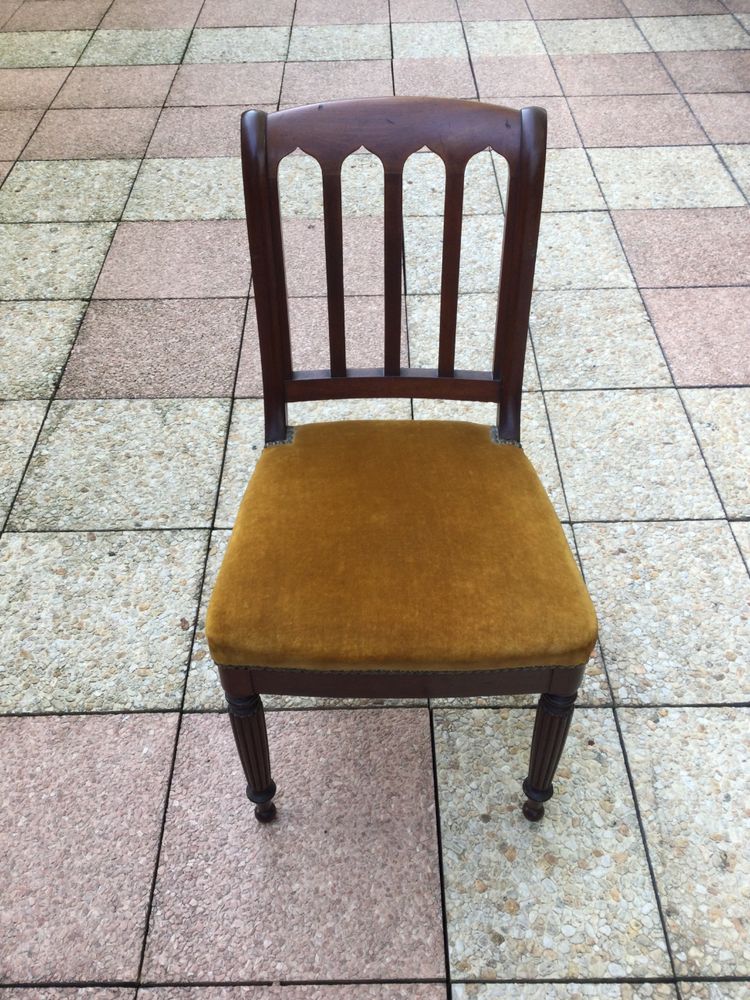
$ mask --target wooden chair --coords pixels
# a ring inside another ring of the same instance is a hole
[[[597,635],[594,610],[551,503],[519,442],[524,357],[542,199],[546,141],[546,113],[532,106],[519,111],[467,101],[420,98],[385,98],[324,103],[269,114],[250,110],[242,116],[242,162],[263,376],[266,444],[241,505],[207,612],[206,636],[226,694],[231,724],[258,821],[271,821],[276,808],[261,694],[383,698],[467,696],[540,693],[522,809],[529,820],[541,819],[570,724],[576,693]],[[490,371],[456,371],[454,364],[464,173],[470,157],[489,146],[508,161],[509,177],[494,354]],[[330,370],[294,371],[291,356],[277,173],[281,159],[298,148],[313,156],[322,168]],[[384,172],[384,359],[382,369],[349,369],[346,361],[342,232],[341,168],[346,156],[363,146],[381,159]],[[426,146],[442,158],[446,177],[437,370],[401,368],[402,172],[408,155]],[[292,401],[365,397],[418,397],[495,402],[499,407],[496,427],[453,421],[340,421],[289,428],[285,405]]]

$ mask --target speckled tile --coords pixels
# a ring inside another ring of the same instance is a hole
[[[454,1000],[677,1000],[677,993],[671,984],[649,983],[635,984],[611,982],[601,982],[596,984],[576,983],[536,984],[456,984],[452,986]]]
[[[9,172],[13,165],[13,161],[0,161],[0,184],[3,181]]]
[[[44,302],[0,302],[0,399],[47,398],[52,395],[76,333],[86,305],[81,301],[48,301]]]
[[[251,6],[246,0],[201,0],[199,4],[200,14],[197,21],[198,27],[233,27],[286,25],[291,23],[295,8],[295,0],[254,0]]]
[[[273,62],[285,59],[289,41],[289,28],[275,26],[274,27],[206,28],[197,28],[192,34],[184,59],[185,63],[228,63]]]
[[[35,110],[13,110],[0,112],[0,160],[13,160],[19,156],[41,118],[43,113],[41,109]]]
[[[400,96],[423,96],[426,92],[433,96],[459,98],[475,98],[477,94],[471,65],[467,57],[457,58],[444,57],[439,59],[423,58],[393,59],[393,73],[395,85],[395,95]]]
[[[310,27],[296,26],[292,29],[288,58],[292,61],[341,60],[371,60],[390,59],[391,55],[390,31],[387,24],[360,24],[356,25],[340,24]]]
[[[675,86],[655,55],[647,52],[629,52],[625,53],[602,53],[586,55],[556,55],[554,59],[555,69],[559,75],[563,90],[568,95],[621,95],[667,94],[675,92]]]
[[[285,157],[278,166],[278,183],[282,218],[323,218],[322,174],[317,160],[306,154],[300,153]],[[353,153],[345,160],[341,168],[342,208],[344,216],[371,216],[383,218],[383,163],[372,153]]]
[[[722,510],[676,391],[667,389],[643,389],[562,393],[552,392],[546,394],[559,463],[573,520],[641,520],[657,518],[700,518],[721,517]]]
[[[637,18],[637,23],[654,49],[660,51],[724,50],[750,48],[750,39],[747,34],[730,14],[721,15],[672,17],[645,17]]]
[[[685,93],[711,92],[742,92],[750,87],[750,53],[743,51],[720,51],[670,52],[659,53],[668,72],[673,76],[678,87]]]
[[[2,853],[8,862],[4,881],[5,923],[2,971],[4,982],[44,980],[120,980],[136,977],[176,728],[176,717],[164,715],[16,719],[0,719],[3,747],[2,797],[7,811],[2,837]],[[105,1000],[111,989],[68,992],[70,1000]],[[61,992],[41,988],[22,991],[28,996],[62,998]],[[127,991],[119,991],[119,1000],[126,1000]]]
[[[590,165],[585,150],[571,148],[569,149],[550,149],[547,154],[543,206],[543,210],[548,212],[579,211],[602,209],[606,207]]]
[[[351,24],[361,23],[388,23],[389,19],[388,0],[296,0],[293,11],[295,25]]]
[[[750,1000],[750,982],[735,982],[719,981],[717,982],[680,982],[680,989],[683,1000]]]
[[[750,144],[742,145],[722,145],[717,147],[727,164],[732,174],[747,198],[750,200]]]
[[[694,118],[688,105],[682,96],[674,94],[654,94],[650,95],[587,96],[571,97],[570,105],[585,143],[590,147],[648,146],[706,144],[706,137]]]
[[[89,307],[66,368],[58,393],[58,398],[209,397],[229,396],[232,391],[246,304],[244,299],[171,299],[136,301],[94,301]]]
[[[383,295],[383,218],[359,217],[346,217],[343,224],[344,282],[346,295]],[[288,293],[291,297],[310,295],[326,295],[325,261],[322,219],[286,218],[283,224],[283,234]],[[424,220],[407,220],[408,223]]]
[[[389,96],[393,93],[389,55],[381,59],[323,62],[319,63],[299,62],[286,62],[280,103],[292,105],[339,99],[360,98],[364,92],[372,97]]]
[[[189,29],[138,30],[124,29],[120,30],[100,29],[94,35],[80,59],[80,65],[146,65],[175,64],[181,62],[190,34]]]
[[[55,712],[178,708],[181,700],[207,540],[205,531],[163,532],[6,533],[0,543],[0,598],[5,626],[0,662],[4,668],[0,685],[0,705],[3,712]]]
[[[534,17],[538,20],[549,20],[587,18],[612,18],[627,17],[628,13],[621,0],[529,0],[529,8]]]
[[[725,14],[728,5],[724,5],[721,0],[629,0],[628,7],[632,16],[666,16],[708,14]]]
[[[518,20],[530,18],[530,12],[526,3],[521,0],[458,0],[458,6],[464,21],[493,20]]]
[[[627,752],[672,946],[678,975],[747,975],[750,971],[750,947],[746,933],[750,867],[747,804],[750,757],[750,732],[747,709],[719,708],[623,710],[620,715]],[[686,805],[689,809],[689,822],[685,822]]]
[[[545,389],[575,389],[620,388],[671,385],[671,378],[639,294],[633,289],[582,290],[537,291],[533,297],[530,325],[540,375]]]
[[[170,158],[166,159],[151,158],[143,162],[122,217],[128,220],[235,219],[244,217],[241,168],[239,156],[215,158],[187,159]]]
[[[34,0],[30,3],[23,3],[7,22],[3,26],[3,30],[12,31],[61,30],[76,29],[95,29],[108,6],[109,0],[68,0],[64,5],[54,0]]]
[[[391,29],[394,58],[438,58],[449,57],[466,58],[468,54],[462,26],[457,20],[438,22],[433,19],[433,23],[393,23]]]
[[[55,108],[119,108],[161,106],[169,90],[176,72],[176,66],[126,66],[78,67],[73,70],[53,102]]]
[[[557,96],[487,96],[486,94],[481,97],[485,102],[519,109],[529,106],[542,106],[547,112],[547,119],[548,131],[547,137],[548,157],[551,150],[559,148],[580,147],[581,141],[565,98]]]
[[[737,94],[689,94],[686,99],[690,105],[713,142],[724,143],[750,143],[750,94],[739,93]]]
[[[750,384],[750,288],[687,288],[683,289],[646,289],[642,293],[657,334],[668,359],[677,385],[717,385]]]
[[[52,100],[65,79],[68,71],[64,69],[36,69],[32,68],[12,69],[0,68],[0,109],[46,108]]]
[[[444,1000],[446,989],[444,983],[414,983],[396,984],[386,983],[334,985],[288,985],[216,987],[139,987],[139,994],[146,1000]],[[100,997],[95,1000],[110,1000],[110,997]],[[23,997],[12,997],[11,1000],[24,1000]]]
[[[544,55],[545,48],[536,25],[532,20],[504,20],[500,21],[465,21],[465,28],[471,59],[485,57]]]
[[[20,157],[25,160],[80,160],[84,159],[101,160],[107,158],[140,158],[144,154],[159,114],[158,108],[143,108],[123,109],[114,108],[105,110],[97,109],[69,109],[48,111]]]
[[[703,209],[614,211],[613,218],[639,285],[643,287],[750,284],[750,222],[746,210],[726,208]]]
[[[0,33],[0,68],[34,68],[64,66],[73,66],[83,51],[91,35],[90,31],[22,31]]]
[[[609,710],[584,709],[576,712],[547,813],[541,824],[531,825],[521,814],[521,780],[526,771],[535,713],[527,710],[444,710],[434,712],[448,934],[452,973],[455,978],[608,977],[668,974],[669,964],[633,802],[627,791],[627,778],[614,722]]]
[[[390,19],[393,23],[412,22],[444,22],[455,21],[459,19],[459,13],[455,0],[389,0]],[[331,0],[323,0],[324,3]],[[386,10],[386,20],[388,12]]]
[[[683,397],[704,455],[728,514],[732,518],[750,517],[750,388],[684,389]]]
[[[34,1000],[135,1000],[135,988],[100,987],[46,987],[42,990],[38,989],[33,993]],[[29,988],[20,987],[14,988],[4,988],[4,996],[10,1000],[29,1000],[31,992]]]
[[[541,95],[559,95],[561,90],[550,59],[547,55],[527,55],[471,58],[481,98],[499,95],[513,96],[534,93]]]
[[[239,105],[252,106],[274,103],[279,99],[283,63],[250,63],[246,64],[212,65],[184,65],[179,68],[166,102],[168,106]]]
[[[587,583],[599,616],[600,637],[615,698],[622,704],[736,702],[750,698],[750,689],[743,652],[750,640],[750,582],[726,522],[699,522],[575,525],[575,531]]]
[[[0,401],[0,524],[4,521],[14,497],[45,413],[46,403],[38,401],[13,401]]]
[[[0,222],[76,222],[117,220],[120,216],[138,168],[138,160],[54,160],[17,162],[0,192]]]
[[[0,225],[0,299],[47,298],[86,298],[91,292],[113,235],[114,225],[110,223],[82,223],[74,224],[56,223],[50,224]]]
[[[603,212],[580,212],[548,213],[542,215],[537,257],[535,288],[542,289],[632,287],[633,280],[609,216]]]
[[[160,28],[192,28],[204,0],[139,0],[114,0],[101,23],[102,28],[122,29],[131,28],[147,29]]]
[[[465,218],[462,230],[460,274],[460,289],[462,293],[493,291],[497,289],[499,279],[503,232],[503,217],[499,215],[483,215]],[[404,223],[406,286],[409,294],[431,294],[439,291],[442,261],[442,217],[405,218]]]
[[[615,18],[540,21],[538,27],[547,50],[551,56],[570,55],[610,54],[648,51],[648,44],[629,17]]]
[[[643,148],[601,149],[589,150],[593,167],[611,209],[732,207],[745,204],[745,200],[713,149],[707,146],[669,147],[652,146]]]
[[[53,403],[15,504],[10,523],[14,529],[68,529],[202,527],[211,522],[228,416],[228,403],[220,400],[111,400],[103,401],[61,401]]]
[[[182,107],[166,108],[161,112],[146,153],[147,157],[170,157],[185,158],[237,156],[239,148],[239,126],[241,114],[246,108],[242,105],[236,105],[207,107]],[[276,109],[274,104],[261,110]]]
[[[268,979],[437,978],[444,975],[443,942],[433,795],[429,717],[425,709],[268,713],[272,768],[277,785],[278,819],[266,828],[258,826],[247,798],[227,718],[216,714],[187,716],[183,723],[160,863],[143,974],[151,981],[178,976],[182,980],[254,978]],[[263,925],[264,948],[236,948],[237,935],[250,940],[260,919]],[[274,900],[294,898],[293,907],[274,905]],[[301,926],[318,928],[315,934],[295,932]],[[243,889],[250,877],[255,891]]]
[[[95,298],[140,298],[183,297],[188,298],[239,297],[247,294],[250,277],[250,268],[246,229],[243,222],[231,220],[169,222],[126,222],[119,225],[110,251],[95,289]]]

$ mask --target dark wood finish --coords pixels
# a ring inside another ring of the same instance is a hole
[[[261,822],[266,823],[271,821],[276,814],[276,807],[272,800],[276,792],[276,786],[271,777],[270,760],[264,711],[261,697],[256,693],[238,697],[227,692],[226,696],[233,733],[247,783],[246,795],[255,805],[255,816]]]
[[[401,374],[396,376],[383,376],[380,370],[366,369],[349,369],[346,377],[337,378],[324,371],[298,371],[285,383],[286,397],[289,402],[318,399],[330,399],[332,390],[340,398],[413,397],[436,398],[498,402],[500,397],[499,383],[486,380],[481,373],[470,371],[458,371],[453,378],[439,378],[435,369],[410,369],[401,369]]]
[[[565,745],[573,714],[576,694],[559,694],[543,693],[539,700],[533,733],[528,776],[523,783],[523,790],[527,797],[523,807],[523,814],[531,821],[539,821],[544,815],[544,803],[553,796],[553,778]]]

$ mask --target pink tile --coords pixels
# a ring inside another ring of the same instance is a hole
[[[390,13],[391,21],[395,23],[406,22],[419,22],[423,21],[442,22],[457,20],[459,16],[454,0],[390,0]]]
[[[245,986],[221,987],[140,987],[138,993],[142,1000],[445,1000],[446,988],[443,983],[413,983],[401,984],[385,983],[381,984]],[[119,998],[102,995],[89,1000],[119,1000]],[[8,1000],[32,1000],[24,996],[12,996]],[[62,996],[50,995],[49,1000],[64,1000]],[[46,990],[44,1000],[48,999]]]
[[[629,11],[632,16],[670,16],[708,14],[726,14],[726,9],[719,0],[628,0]]]
[[[375,23],[388,23],[389,19],[388,0],[297,0],[294,16],[294,26],[334,24]]]
[[[481,20],[521,20],[530,19],[531,15],[524,0],[458,0],[462,17],[464,21]]]
[[[629,17],[629,12],[620,0],[528,0],[529,7],[534,17],[540,20],[548,19],[607,18]]]
[[[165,108],[161,114],[148,147],[147,157],[214,157],[239,155],[239,132],[241,115],[246,109],[245,105],[223,105],[210,107],[181,107]],[[275,110],[275,105],[260,106],[265,111]]]
[[[23,4],[3,27],[4,31],[50,30],[93,29],[97,27],[108,5],[111,0],[66,0],[65,4],[57,0],[34,0]]]
[[[12,160],[18,157],[27,142],[42,116],[43,110],[14,110],[0,112],[0,159]]]
[[[548,148],[558,148],[581,147],[581,142],[574,121],[570,113],[566,99],[562,97],[548,96],[538,96],[506,97],[483,97],[489,103],[520,109],[529,106],[541,106],[547,111],[548,121],[548,129],[547,142]]]
[[[390,62],[386,60],[354,60],[343,62],[288,62],[286,66],[281,97],[282,104],[303,104],[329,100],[363,97],[391,96],[393,91]]]
[[[306,218],[289,218],[283,220],[283,235],[288,294],[292,297],[301,296],[321,296],[326,294],[325,259],[322,220]],[[344,282],[347,295],[383,295],[383,220],[371,217],[347,217],[344,221]]]
[[[675,87],[653,53],[619,53],[614,54],[594,54],[590,55],[554,56],[554,62],[564,92],[569,95],[651,94],[674,93]]]
[[[243,778],[226,716],[188,715],[183,722],[166,826],[144,970],[147,979],[400,979],[444,976],[442,928],[428,713],[422,709],[273,712],[267,715],[273,774],[278,788],[278,820],[266,827],[258,826],[244,792]]]
[[[134,989],[125,987],[45,987],[43,991],[33,992],[27,988],[17,988],[3,989],[3,1000],[134,1000]]]
[[[176,726],[176,715],[139,714],[124,716],[79,716],[0,719],[3,746],[2,799],[6,820],[0,832],[0,852],[5,859],[3,941],[0,969],[3,981],[134,979],[137,972]]]
[[[256,0],[251,5],[245,0],[206,0],[201,10],[197,23],[198,27],[284,26],[291,25],[294,13],[294,0]]]
[[[231,395],[246,305],[246,299],[172,299],[160,301],[95,301],[89,306],[69,360],[58,393],[61,398],[221,397]]]
[[[282,76],[282,64],[269,62],[243,64],[183,65],[179,69],[167,101],[167,105],[188,105],[197,106],[220,105],[244,105],[248,107],[258,104],[269,104],[278,102]]]
[[[695,94],[687,95],[687,99],[712,141],[718,143],[750,143],[750,93],[736,94],[722,94]]]
[[[48,110],[22,155],[22,159],[79,159],[138,158],[143,156],[159,114],[158,108],[108,109],[80,109]]]
[[[56,108],[146,107],[161,106],[168,92],[177,68],[171,65],[150,65],[146,66],[90,66],[74,68],[52,105]]]
[[[53,99],[65,80],[69,70],[65,68],[35,69],[0,69],[0,110],[31,108],[46,108]]]
[[[107,29],[147,29],[170,28],[189,28],[193,27],[201,7],[202,0],[115,0],[102,21],[101,27]]]
[[[480,98],[502,94],[510,96],[530,93],[555,95],[561,92],[551,61],[546,55],[531,55],[527,56],[482,57],[472,60],[479,90]]]
[[[187,298],[240,297],[247,294],[250,274],[245,222],[237,220],[221,221],[123,222],[118,227],[94,292],[95,298]]]
[[[612,216],[639,285],[643,287],[673,287],[750,284],[750,219],[744,209],[712,209],[638,210],[613,212]]]
[[[14,164],[13,161],[0,161],[0,184],[4,180],[7,175]]]
[[[395,93],[400,96],[437,96],[459,98],[476,98],[477,92],[468,58],[445,58],[436,59],[406,58],[393,60],[393,71],[395,83]]]
[[[682,289],[644,289],[643,297],[662,346],[667,356],[676,382],[680,385],[750,385],[750,288],[686,288]]]
[[[661,52],[661,57],[667,69],[673,76],[677,85],[684,93],[743,92],[750,89],[750,51],[687,51],[685,52]]]
[[[570,98],[570,106],[585,144],[590,147],[702,144],[708,141],[684,99],[676,94],[640,96],[583,96]]]

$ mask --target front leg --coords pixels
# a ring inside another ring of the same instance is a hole
[[[544,803],[553,796],[552,780],[556,771],[566,740],[571,723],[576,695],[561,695],[545,693],[541,695],[538,705],[533,733],[528,776],[523,783],[523,790],[527,798],[522,808],[527,819],[534,822],[541,820],[544,814]]]
[[[230,720],[237,748],[247,782],[246,796],[255,804],[255,815],[259,822],[268,823],[276,816],[276,807],[272,800],[276,792],[276,786],[271,777],[269,751],[264,710],[260,695],[254,694],[247,697],[236,697],[226,694]]]

